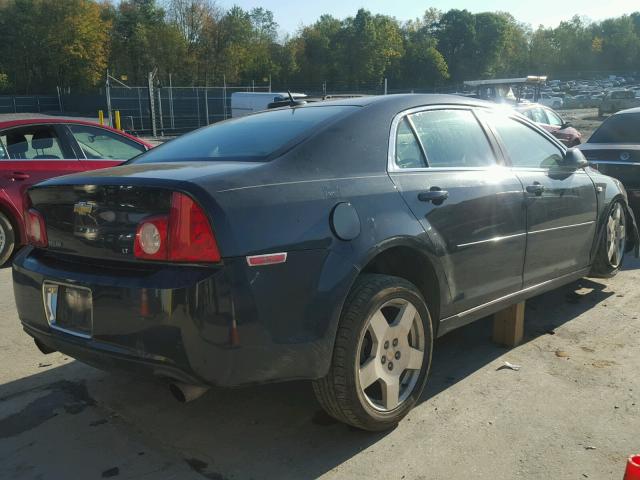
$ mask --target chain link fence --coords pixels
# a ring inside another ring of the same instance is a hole
[[[0,114],[23,113],[33,113],[56,112],[60,112],[62,109],[59,96],[42,95],[22,96],[7,95],[5,96],[0,96]]]
[[[111,86],[110,91],[111,111],[120,111],[121,127],[127,131],[137,134],[148,134],[154,131],[153,121],[155,118],[155,131],[161,136],[179,134],[229,118],[231,114],[231,95],[235,92],[244,92],[248,91],[269,92],[269,87],[224,86],[220,87],[171,87],[157,88],[139,87],[115,87]]]

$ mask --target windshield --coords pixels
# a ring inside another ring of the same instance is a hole
[[[587,143],[640,143],[640,113],[629,113],[625,114],[614,115],[608,118],[591,137]]]
[[[215,124],[180,137],[135,158],[129,163],[144,163],[190,161],[266,161],[273,154],[292,143],[309,135],[322,124],[338,117],[344,112],[358,108],[354,106],[319,106],[315,107],[287,108],[255,114]]]

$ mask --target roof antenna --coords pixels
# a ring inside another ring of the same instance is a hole
[[[296,100],[293,96],[289,89],[288,88],[287,92],[289,99],[289,106],[291,107],[295,107],[305,105],[307,102],[304,100]]]

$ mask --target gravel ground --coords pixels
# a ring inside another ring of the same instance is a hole
[[[583,280],[526,302],[526,343],[510,351],[491,344],[491,319],[481,320],[437,340],[431,379],[422,401],[395,430],[381,435],[356,431],[331,420],[320,409],[307,382],[228,390],[213,389],[194,403],[176,404],[163,385],[149,380],[95,370],[58,353],[43,356],[21,330],[14,305],[9,268],[0,270],[0,431],[0,479],[135,478],[166,479],[290,479],[322,478],[449,479],[622,479],[627,455],[640,451],[640,357],[638,349],[640,260],[627,259],[625,270],[612,280]],[[499,368],[507,361],[522,366],[519,371]]]

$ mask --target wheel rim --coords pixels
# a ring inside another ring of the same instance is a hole
[[[4,250],[6,245],[6,236],[5,231],[2,225],[0,223],[0,252],[1,254]]]
[[[381,412],[387,412],[398,408],[413,392],[420,376],[425,352],[425,337],[422,319],[416,307],[406,299],[398,298],[386,302],[370,316],[360,336],[356,360],[357,384],[361,395],[370,406]]]
[[[609,262],[613,268],[618,267],[621,263],[625,245],[625,216],[622,210],[620,203],[616,203],[609,216],[607,223],[607,254]]]

